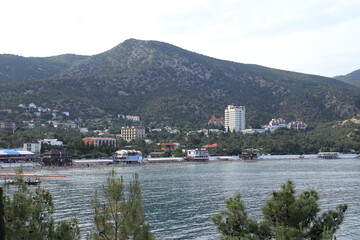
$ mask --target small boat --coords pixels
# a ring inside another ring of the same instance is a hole
[[[10,179],[13,177],[28,177],[28,179],[24,181],[25,184],[30,185],[37,185],[41,183],[40,178],[41,177],[57,177],[55,178],[61,177],[65,177],[67,176],[59,175],[47,175],[29,174],[24,174],[20,173],[22,174],[0,174],[0,176],[3,176],[4,178],[4,184],[18,184],[19,182],[14,179]]]
[[[41,183],[41,182],[39,178],[34,179],[30,179],[30,178],[26,180],[25,179],[25,183],[28,185],[37,185]]]

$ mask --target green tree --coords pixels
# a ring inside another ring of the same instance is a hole
[[[0,240],[5,240],[6,234],[5,223],[4,219],[5,215],[4,217],[5,214],[3,200],[3,190],[0,186]]]
[[[56,228],[52,215],[54,212],[54,206],[50,192],[37,186],[36,190],[31,192],[20,178],[18,178],[17,181],[16,189],[11,197],[7,195],[4,199],[4,206],[5,212],[4,217],[5,221],[6,237],[5,239],[10,240],[30,239],[35,240],[54,240],[61,239],[72,240],[79,239],[79,229],[76,224],[74,226],[69,223],[60,223]],[[72,234],[72,238],[64,237],[71,235]],[[63,226],[66,224],[67,228]]]
[[[66,221],[66,220],[59,222],[55,230],[55,231],[53,239],[56,240],[76,240],[80,239],[80,228],[78,227],[78,223],[77,218],[73,218],[69,221]]]
[[[262,222],[258,223],[254,220],[248,217],[242,200],[240,194],[235,195],[237,196],[231,197],[225,201],[227,210],[222,211],[218,214],[214,216],[212,220],[217,226],[218,230],[222,235],[222,240],[251,239],[271,239],[271,232],[270,227],[266,222]]]
[[[230,236],[234,239],[282,239],[286,240],[295,239],[309,239],[313,240],[320,239],[332,239],[336,231],[343,221],[345,213],[347,209],[347,204],[342,204],[338,205],[335,210],[329,210],[318,216],[320,209],[317,203],[319,197],[317,192],[313,190],[305,190],[296,197],[293,181],[289,181],[283,185],[281,191],[274,191],[272,198],[268,200],[263,209],[264,221],[258,222],[247,217],[243,203],[239,195],[226,201],[227,210],[220,213],[213,217],[213,221],[217,226],[219,232],[223,234],[223,239],[231,239]]]
[[[154,238],[150,231],[150,226],[146,223],[142,205],[142,199],[140,185],[137,174],[134,174],[132,181],[129,185],[128,194],[126,194],[123,177],[117,178],[115,170],[112,170],[109,175],[105,184],[102,189],[102,193],[105,201],[101,204],[97,191],[92,202],[94,213],[94,226],[95,230],[91,233],[90,238],[97,240],[109,239],[116,240],[134,239],[135,240],[150,240]]]

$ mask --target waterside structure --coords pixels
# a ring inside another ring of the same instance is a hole
[[[196,149],[194,150],[187,150],[187,158],[186,156],[185,160],[190,161],[209,161],[210,156],[208,151],[206,150],[202,150]]]
[[[318,154],[318,158],[327,159],[337,159],[339,155],[339,153],[337,152],[319,152]]]
[[[119,150],[115,152],[114,158],[114,162],[117,163],[131,164],[138,163],[143,163],[142,151],[132,150]]]
[[[260,155],[259,151],[258,149],[250,148],[248,149],[246,149],[242,151],[241,158],[243,160],[257,160]]]

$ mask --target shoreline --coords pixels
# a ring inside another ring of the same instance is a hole
[[[40,165],[35,166],[23,165],[22,164],[15,166],[2,166],[7,163],[0,164],[0,172],[6,172],[9,170],[13,170],[21,168],[28,170],[62,170],[71,169],[78,168],[76,169],[97,168],[110,168],[108,167],[114,168],[136,166],[150,165],[171,164],[204,164],[214,162],[244,162],[249,163],[253,162],[270,161],[274,161],[285,160],[289,161],[298,160],[328,160],[351,159],[358,159],[358,156],[345,157],[341,157],[333,159],[327,159],[316,157],[295,157],[291,154],[288,158],[286,155],[269,155],[262,158],[261,157],[257,159],[252,160],[248,160],[236,159],[238,160],[230,159],[220,159],[205,161],[176,161],[170,162],[172,161],[156,162],[148,162],[136,164],[118,164],[96,163],[89,163],[79,164],[75,166],[38,166]]]

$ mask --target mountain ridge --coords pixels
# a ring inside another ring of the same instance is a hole
[[[227,104],[245,105],[247,109],[247,122],[254,126],[259,126],[274,117],[283,117],[290,120],[301,120],[319,122],[342,119],[357,113],[360,106],[359,91],[352,86],[336,79],[269,68],[258,65],[238,63],[214,58],[188,51],[170,44],[157,41],[145,41],[133,39],[129,39],[109,50],[99,54],[87,57],[78,62],[46,79],[40,80],[31,80],[31,87],[24,83],[1,84],[6,91],[0,94],[5,101],[0,103],[2,108],[16,105],[25,101],[44,102],[51,106],[70,110],[77,116],[82,118],[121,114],[132,114],[139,115],[147,122],[156,122],[162,124],[183,125],[188,126],[205,122],[213,115],[221,116]]]
[[[84,59],[88,57],[86,56],[71,54],[65,54],[56,56],[46,57],[24,57],[16,55],[8,54],[0,54],[0,83],[27,81],[39,79],[44,79],[52,77],[57,74],[61,72],[74,65]]]
[[[357,87],[360,87],[360,69],[359,69],[345,75],[335,76],[334,78],[341,81],[348,83]]]

